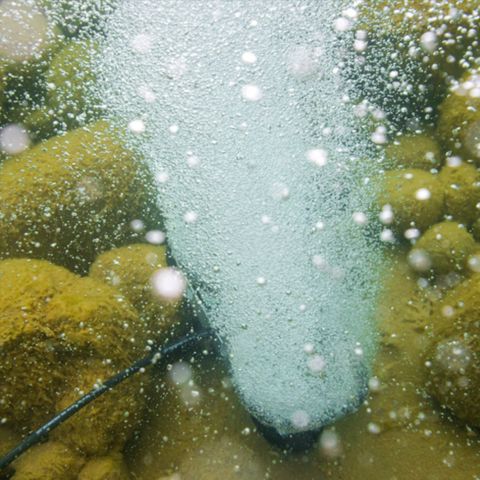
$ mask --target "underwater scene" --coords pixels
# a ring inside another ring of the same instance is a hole
[[[0,480],[480,480],[480,0],[0,0]]]

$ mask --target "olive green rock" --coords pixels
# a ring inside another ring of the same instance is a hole
[[[417,127],[423,124],[434,126],[438,108],[452,79],[460,77],[465,70],[474,65],[480,54],[480,44],[471,34],[476,31],[480,17],[478,2],[459,0],[440,2],[429,0],[366,0],[359,5],[355,22],[355,31],[364,33],[359,43],[366,40],[364,49],[352,56],[356,60],[352,77],[361,96],[382,109],[386,114],[388,119],[402,131],[406,128]]]
[[[60,442],[50,441],[46,443],[37,445],[33,447],[25,453],[14,463],[15,473],[11,480],[76,480],[77,476],[85,461],[83,457],[76,452]]]
[[[2,103],[3,115],[3,123],[23,123],[25,119],[30,113],[41,105],[45,96],[45,81],[44,74],[54,54],[62,45],[64,38],[57,27],[50,21],[34,0],[25,0],[21,2],[14,0],[5,0],[0,3],[0,30],[2,37],[0,44],[0,91],[3,87],[3,99]]]
[[[388,162],[397,167],[420,169],[428,170],[440,168],[442,160],[442,153],[437,141],[432,136],[421,134],[403,135],[397,138],[389,145],[385,149],[385,156]]]
[[[433,225],[423,234],[415,245],[414,250],[422,252],[427,256],[430,262],[432,271],[437,274],[447,274],[451,272],[461,272],[465,270],[466,265],[468,258],[476,249],[476,244],[474,239],[463,225],[453,222],[448,221]]]
[[[425,356],[425,361],[427,376],[427,388],[440,404],[450,410],[459,418],[471,426],[480,427],[480,275],[477,274],[466,280],[446,294],[436,307],[432,323],[432,343]]]
[[[50,260],[78,272],[86,272],[98,253],[128,243],[138,237],[131,231],[130,222],[135,219],[144,219],[155,212],[151,179],[141,161],[123,147],[116,134],[105,121],[69,132],[63,136],[55,137],[5,162],[0,170],[0,257],[30,257]]]
[[[444,206],[444,193],[437,175],[418,169],[407,169],[405,170],[395,170],[386,172],[379,181],[380,185],[377,197],[377,204],[380,209],[390,206],[393,214],[392,228],[402,235],[408,228],[416,228],[423,231],[442,218]]]
[[[0,417],[10,429],[21,434],[41,425],[55,414],[77,400],[82,393],[88,391],[144,355],[147,338],[141,320],[132,305],[114,289],[102,282],[86,277],[80,277],[63,268],[45,261],[28,259],[13,259],[0,262],[0,399]],[[49,437],[90,455],[104,455],[112,449],[121,449],[127,439],[138,426],[143,410],[144,396],[138,394],[148,381],[148,377],[140,375],[123,383],[82,410],[51,433]]]
[[[116,288],[128,299],[137,310],[144,322],[146,331],[154,339],[165,335],[178,320],[175,314],[178,302],[170,303],[161,299],[156,295],[151,282],[152,275],[160,269],[167,266],[165,246],[156,246],[145,244],[132,244],[103,253],[97,258],[90,268],[90,277],[103,281]]]
[[[473,165],[462,162],[461,164],[453,166],[444,166],[440,173],[439,178],[444,188],[445,206],[445,214],[451,217],[455,221],[467,225],[471,225],[476,219],[480,213],[479,205],[480,207],[480,173],[477,168]]]
[[[95,108],[97,104],[88,90],[95,79],[91,63],[96,51],[96,44],[90,40],[77,40],[69,43],[55,55],[45,76],[48,88],[46,101],[47,109],[53,111],[52,119],[55,123],[54,128],[56,132],[68,130],[85,125],[97,117]]]
[[[480,74],[477,72],[466,76],[460,82],[450,93],[442,103],[440,107],[440,114],[437,131],[438,138],[442,141],[444,148],[452,155],[459,156],[464,162],[473,161],[480,165],[480,97],[477,93],[480,88]]]
[[[119,453],[114,453],[108,456],[94,458],[88,461],[88,462],[81,471],[78,477],[78,480],[128,480],[130,477],[122,455]]]

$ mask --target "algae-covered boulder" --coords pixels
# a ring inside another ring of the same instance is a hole
[[[471,230],[472,234],[477,241],[480,241],[480,217],[478,217],[473,223]]]
[[[46,81],[49,87],[47,93],[47,107],[53,112],[52,121],[56,121],[55,130],[69,130],[84,125],[95,118],[95,101],[90,97],[88,88],[95,79],[91,63],[96,50],[96,44],[90,40],[70,42],[55,55],[46,73]]]
[[[439,274],[447,274],[451,272],[461,272],[465,269],[468,258],[476,249],[475,241],[471,235],[463,225],[453,222],[440,222],[432,226],[423,234],[414,247],[414,251],[423,252],[429,260],[433,272]]]
[[[88,40],[73,40],[68,43],[55,54],[45,73],[43,82],[46,86],[44,97],[37,107],[26,110],[20,120],[28,130],[32,140],[36,142],[90,123],[100,115],[98,110],[100,102],[92,95],[92,88],[95,78],[91,64],[97,48],[95,41]]]
[[[14,462],[15,475],[11,478],[14,480],[76,480],[81,468],[85,461],[83,457],[60,442],[49,442],[34,446]]]
[[[138,374],[96,399],[50,434],[51,438],[59,440],[89,456],[106,455],[113,451],[121,451],[124,447],[126,442],[133,434],[139,430],[145,407],[146,390],[149,383],[149,377],[145,374]],[[78,400],[80,392],[86,393],[118,372],[118,360],[111,364],[112,357],[99,357],[95,359],[87,359],[76,363],[75,371],[72,370],[68,378],[68,388],[63,388],[63,394],[59,395],[56,405],[57,410],[62,410]],[[138,355],[137,359],[145,354]],[[124,368],[128,364],[123,363]]]
[[[423,134],[416,134],[414,135],[403,135],[396,139],[389,145],[385,149],[385,154],[387,161],[397,167],[430,170],[439,168],[441,164],[442,154],[437,141],[431,136]]]
[[[410,228],[414,227],[423,231],[431,225],[441,219],[443,212],[444,193],[437,175],[418,169],[387,171],[380,180],[381,185],[379,189],[377,200],[378,207],[381,209],[388,205],[390,206],[393,214],[393,221],[392,225],[395,230],[401,233]]]
[[[464,162],[471,160],[480,165],[480,72],[475,72],[465,77],[453,88],[451,92],[443,102],[440,107],[440,115],[438,125],[438,137],[443,143],[445,149],[453,154],[459,156]]]
[[[167,266],[165,246],[154,246],[146,244],[133,244],[103,253],[97,258],[90,268],[90,276],[99,280],[104,281],[118,289],[132,304],[137,310],[144,321],[146,330],[155,338],[169,330],[176,319],[174,315],[176,307],[175,303],[167,302],[156,295],[152,285],[152,275],[158,270]]]
[[[129,225],[133,219],[148,217],[152,209],[150,201],[152,192],[150,178],[145,167],[134,155],[125,149],[105,122],[100,122],[51,139],[5,162],[0,171],[0,257],[25,257],[47,259],[78,272],[85,272],[90,264],[100,252],[132,241],[136,237]]]
[[[472,38],[479,21],[479,3],[460,0],[441,2],[426,0],[368,0],[360,3],[357,13],[355,27],[360,33],[355,65],[356,90],[367,99],[384,110],[391,121],[397,124],[408,124],[426,121],[432,125],[435,118],[436,108],[452,78],[458,78],[465,69],[473,66],[480,52],[479,42]]]
[[[476,219],[480,212],[477,206],[480,202],[480,174],[475,166],[463,162],[458,165],[446,166],[440,171],[439,178],[444,188],[445,208],[445,214],[450,216],[453,220],[466,225],[472,224]]]
[[[81,471],[78,477],[78,480],[128,480],[130,477],[122,455],[118,453],[113,454],[108,456],[95,458],[91,459],[84,467]]]
[[[39,7],[34,0],[25,0],[21,2],[14,0],[3,0],[0,4],[0,30],[2,34],[2,40],[0,44],[0,67],[12,74],[32,72],[42,61],[45,65],[52,53],[59,45],[59,32]]]
[[[5,0],[0,3],[0,31],[2,35],[0,43],[0,90],[4,90],[0,97],[0,104],[2,103],[4,122],[8,119],[9,123],[19,123],[23,122],[28,113],[36,108],[43,100],[45,92],[44,74],[54,54],[62,44],[63,38],[59,30],[47,17],[34,0],[25,0],[21,2],[14,0]]]
[[[439,304],[432,322],[432,343],[426,355],[428,386],[430,393],[437,399],[440,404],[449,409],[459,418],[473,426],[480,426],[480,275],[475,275],[460,284],[448,293]]]
[[[0,399],[0,418],[6,419],[6,426],[23,434],[45,422],[55,413],[77,399],[100,382],[128,365],[143,354],[146,339],[143,335],[142,323],[133,307],[112,287],[90,278],[81,278],[63,268],[44,261],[28,259],[13,259],[0,262]],[[139,394],[144,378],[140,376],[117,387],[113,392],[109,392],[66,422],[50,436],[88,454],[104,454],[110,448],[120,448],[138,424],[143,405],[143,396]]]

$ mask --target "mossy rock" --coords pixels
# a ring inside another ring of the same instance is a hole
[[[47,259],[78,272],[86,272],[96,256],[103,251],[131,242],[138,237],[130,228],[130,222],[134,219],[148,219],[155,215],[153,183],[147,170],[140,160],[122,146],[115,133],[104,121],[50,139],[25,152],[6,161],[0,171],[0,257],[25,257]]]
[[[424,65],[437,81],[452,76],[458,76],[468,65],[473,66],[480,51],[480,45],[476,38],[472,38],[470,30],[475,29],[480,17],[480,5],[475,1],[454,0],[447,2],[438,2],[430,0],[368,0],[361,5],[359,18],[361,25],[371,32],[376,32],[404,41],[403,46],[400,42],[397,46],[399,55],[408,55],[415,58]],[[424,37],[429,32],[435,32],[435,37]]]
[[[386,172],[379,180],[380,185],[377,197],[377,204],[380,209],[390,204],[393,214],[393,220],[392,227],[401,234],[406,230],[413,227],[423,231],[442,218],[444,207],[444,193],[437,175],[418,169],[407,169],[403,170],[395,170]]]
[[[441,405],[449,409],[459,418],[472,426],[480,427],[480,275],[477,274],[466,280],[449,292],[438,305],[432,323],[432,343],[425,356],[427,368],[427,386],[429,391]]]
[[[476,72],[466,76],[462,80],[451,92],[443,102],[440,107],[440,114],[437,131],[438,137],[443,143],[445,149],[453,155],[459,156],[464,162],[473,161],[480,166],[480,96],[476,93],[480,91],[480,73]]]
[[[133,244],[103,253],[97,258],[90,268],[90,277],[103,281],[116,288],[128,299],[137,310],[145,323],[145,329],[154,339],[165,335],[177,321],[175,314],[177,304],[161,300],[154,292],[151,281],[152,275],[158,270],[167,266],[165,246],[156,246],[145,244]]]
[[[78,476],[78,480],[129,480],[130,478],[123,456],[119,453],[115,453],[108,456],[95,458],[91,459],[84,467]]]
[[[356,70],[361,93],[372,102],[382,108],[392,122],[403,128],[414,123],[416,127],[424,121],[433,126],[436,115],[436,110],[453,78],[459,78],[466,69],[474,66],[480,54],[480,42],[469,33],[477,28],[479,17],[478,2],[467,2],[460,0],[449,2],[435,2],[431,0],[368,0],[360,5],[356,29],[367,33],[368,42],[366,50],[356,55],[365,59]]]
[[[20,115],[11,116],[15,121],[20,122],[28,129],[31,139],[35,143],[85,125],[99,118],[100,114],[99,102],[92,93],[95,76],[93,72],[92,62],[97,50],[97,44],[92,40],[72,40],[56,53],[42,77],[42,82],[46,87],[42,99],[36,103],[34,107],[20,109]]]
[[[26,0],[22,2],[11,0],[6,0],[0,3],[0,30],[2,34],[2,41],[0,47],[0,70],[3,93],[2,97],[3,121],[11,123],[23,123],[28,115],[42,104],[45,94],[45,79],[44,74],[54,54],[62,45],[64,38],[57,27],[48,20],[44,13],[33,0]]]
[[[471,234],[467,231],[465,227],[457,223],[448,221],[433,225],[425,232],[414,246],[414,250],[421,251],[426,255],[430,262],[432,271],[437,274],[447,274],[453,272],[463,272],[466,268],[468,257],[476,250],[476,244]]]
[[[432,169],[439,169],[442,161],[442,153],[437,141],[431,135],[419,134],[410,135],[406,134],[397,138],[389,145],[385,149],[385,156],[388,162],[397,167],[419,169],[423,169],[429,171]]]
[[[455,221],[466,225],[470,225],[475,221],[479,214],[480,210],[477,206],[480,202],[480,173],[476,167],[462,162],[459,166],[446,166],[440,171],[439,178],[444,188],[445,208],[445,214],[451,217]]]
[[[45,75],[48,87],[46,101],[47,109],[53,111],[52,119],[56,122],[55,130],[59,132],[73,129],[91,122],[99,115],[95,110],[96,104],[89,91],[95,79],[92,66],[92,60],[97,50],[97,44],[90,40],[81,41],[77,40],[69,43],[55,55]]]
[[[143,373],[126,380],[121,384],[96,399],[52,432],[50,437],[64,443],[88,456],[104,456],[112,452],[120,452],[125,446],[127,440],[140,430],[145,410],[145,403],[150,384],[150,377],[147,373]],[[77,363],[75,369],[68,378],[68,388],[64,388],[62,394],[58,395],[56,406],[57,411],[63,410],[76,401],[81,393],[86,393],[109,378],[118,373],[117,362],[109,363],[113,356],[103,357],[89,358]],[[144,355],[138,354],[136,360]],[[123,363],[123,367],[129,366]]]
[[[11,480],[76,480],[81,468],[85,461],[83,457],[60,442],[50,441],[46,443],[34,446],[14,462],[15,473]]]
[[[89,391],[97,383],[129,365],[143,354],[146,341],[138,314],[123,296],[111,287],[94,279],[79,277],[63,268],[44,261],[25,259],[0,261],[0,399],[0,418],[6,418],[6,426],[23,434],[33,428],[38,427],[54,414],[79,398],[80,390]],[[119,386],[81,411],[52,433],[52,437],[90,454],[103,454],[114,445],[119,448],[138,423],[143,407],[144,398],[138,393],[145,378],[138,377]],[[132,412],[126,423],[124,415],[127,408]],[[88,431],[87,424],[95,427]]]

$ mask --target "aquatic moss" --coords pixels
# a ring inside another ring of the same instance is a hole
[[[460,224],[448,221],[436,224],[431,227],[425,232],[414,246],[414,250],[421,251],[428,257],[432,271],[438,274],[447,274],[451,272],[460,272],[464,271],[468,257],[473,253],[476,247],[475,241],[465,227]]]
[[[476,219],[480,211],[477,206],[480,202],[480,174],[474,165],[463,163],[457,166],[446,166],[440,171],[439,178],[444,188],[445,208],[445,214],[450,216],[453,220],[466,225],[472,224]]]
[[[12,480],[76,480],[79,472],[85,460],[82,456],[72,450],[60,442],[50,441],[46,443],[34,446],[20,457],[14,463],[15,473]]]
[[[100,255],[90,267],[90,276],[99,280],[104,281],[118,289],[132,304],[137,310],[144,321],[146,330],[155,338],[167,331],[176,320],[175,316],[176,304],[167,303],[158,298],[152,288],[151,279],[152,275],[159,269],[167,266],[166,255],[166,250],[164,246],[154,246],[146,244],[135,244],[111,250]]]
[[[432,324],[432,343],[426,354],[428,386],[430,393],[439,401],[441,405],[448,408],[459,418],[473,426],[480,426],[480,275],[474,275],[447,293],[438,306]]]
[[[387,160],[397,167],[430,170],[439,168],[442,160],[442,154],[437,141],[431,136],[423,134],[416,134],[414,135],[403,135],[397,138],[389,145],[385,149],[385,155]]]
[[[440,220],[443,214],[444,193],[437,175],[418,169],[387,171],[380,180],[381,185],[377,200],[378,206],[383,209],[388,204],[393,212],[393,221],[392,225],[395,230],[401,233],[410,228],[414,227],[421,230],[425,230],[432,224]]]
[[[480,74],[477,72],[466,76],[450,93],[445,99],[440,106],[440,114],[437,131],[438,137],[442,142],[445,149],[453,155],[459,156],[465,162],[472,160],[478,164],[480,163],[480,99],[477,93],[480,86]]]
[[[90,264],[100,252],[133,241],[137,236],[130,230],[130,222],[134,219],[147,217],[155,211],[151,179],[141,161],[123,147],[105,121],[94,124],[51,139],[5,162],[0,171],[0,257],[26,257],[46,259],[65,266],[77,272],[86,272]]]
[[[25,259],[0,261],[0,399],[0,418],[5,418],[7,426],[19,432],[25,432],[40,425],[56,412],[79,398],[82,390],[86,393],[101,379],[105,379],[143,354],[146,341],[139,317],[131,305],[112,287],[90,278],[81,278],[63,268],[44,261]],[[144,377],[121,385],[76,415],[51,435],[63,442],[91,454],[103,454],[113,445],[120,446],[137,426],[143,407],[143,398],[139,393]],[[124,417],[127,410],[132,414],[128,417]]]
[[[78,480],[126,480],[131,479],[124,461],[122,455],[118,453],[114,453],[109,456],[94,458],[88,461],[88,462],[81,471],[78,477]]]

